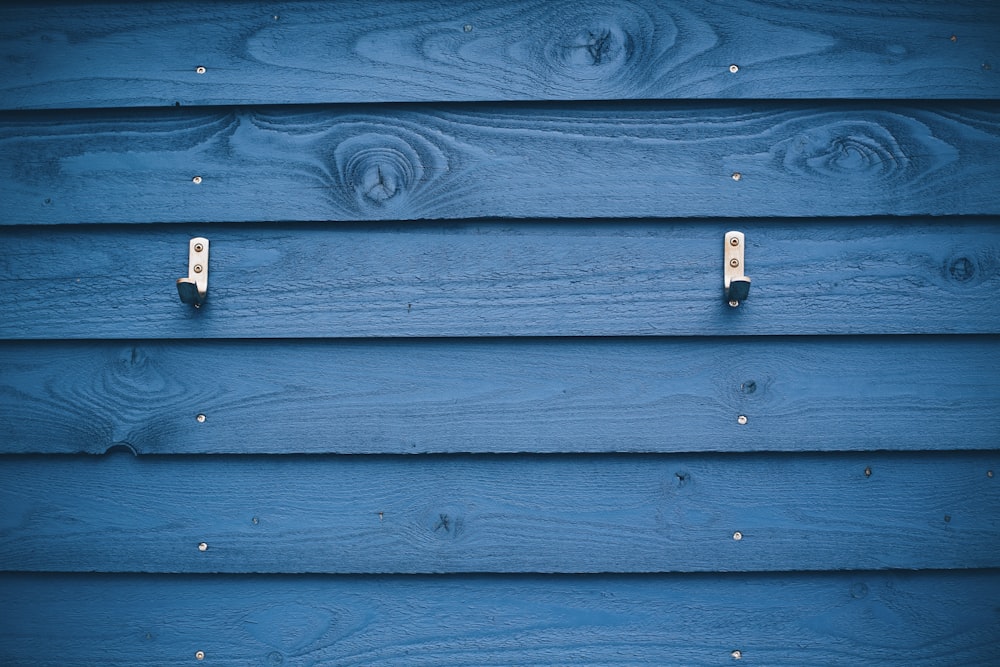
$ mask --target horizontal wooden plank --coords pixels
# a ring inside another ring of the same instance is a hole
[[[5,203],[4,224],[247,221],[310,221],[464,219],[479,217],[559,218],[937,215],[1000,213],[993,186],[1000,167],[1000,110],[990,104],[952,103],[918,106],[901,104],[756,102],[742,105],[678,103],[507,106],[241,108],[8,113],[0,115],[0,196]]]
[[[1000,451],[986,453],[749,455],[424,457],[138,457],[118,452],[105,456],[6,456],[0,469],[0,571],[31,571],[360,573],[770,571],[873,569],[979,568],[1000,566],[1000,475]]]
[[[1000,81],[992,67],[1000,63],[1000,11],[990,2],[936,0],[909,7],[885,1],[804,3],[751,1],[725,3],[586,0],[502,3],[383,0],[377,7],[362,0],[282,3],[241,2],[203,3],[188,1],[151,3],[115,2],[77,4],[52,3],[41,11],[36,1],[0,10],[0,57],[6,65],[0,95],[4,108],[27,108],[274,103],[725,97],[760,98],[863,97],[896,98],[1000,98]]]
[[[859,573],[822,574],[542,577],[250,577],[67,575],[0,575],[0,604],[11,612],[0,626],[0,658],[8,665],[56,666],[197,664],[196,653],[203,652],[206,665],[334,664],[339,665],[625,665],[648,664],[720,665],[730,663],[735,650],[744,664],[793,665],[813,664],[958,667],[994,665],[1000,574],[992,571]]]
[[[118,445],[140,453],[393,453],[782,451],[995,449],[1000,438],[1000,381],[996,372],[1000,349],[998,337],[952,337],[627,339],[531,339],[380,341],[304,341],[0,343],[0,451],[7,453],[101,453]]]
[[[1000,227],[994,218],[799,221],[740,220],[738,226],[746,235],[745,271],[754,280],[749,299],[732,309],[723,296],[723,241],[730,224],[716,221],[564,223],[480,221],[415,226],[143,226],[0,228],[0,311],[0,339],[98,338],[235,338],[515,336],[1000,333],[1000,312],[994,307],[1000,287]],[[180,302],[175,279],[188,275],[188,247],[191,236],[207,236],[211,242],[208,301],[200,310]]]

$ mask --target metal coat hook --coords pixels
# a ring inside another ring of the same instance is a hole
[[[745,238],[743,232],[731,231],[725,235],[725,243],[724,286],[726,299],[731,307],[736,307],[748,297],[751,280],[744,273],[744,254]]]
[[[207,238],[197,237],[190,240],[189,245],[189,270],[188,277],[178,279],[176,284],[179,295],[182,302],[199,307],[207,299],[208,278],[209,242]]]

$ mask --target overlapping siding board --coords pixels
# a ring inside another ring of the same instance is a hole
[[[0,663],[7,665],[725,665],[993,665],[1000,636],[1000,190],[1000,4],[969,2],[477,1],[4,3],[0,10],[0,596]],[[745,232],[750,297],[734,309],[722,298],[723,238],[730,229]],[[208,299],[200,309],[180,302],[173,283],[187,272],[189,239],[211,239]]]

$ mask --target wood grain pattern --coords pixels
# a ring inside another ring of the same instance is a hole
[[[383,0],[82,2],[0,3],[0,610],[0,665],[720,665],[995,665],[1000,625],[1000,309],[1000,202],[994,185],[1000,169],[1000,4],[970,0],[793,2],[789,0],[512,0]],[[722,237],[730,228],[746,232],[751,298],[734,310],[721,298]],[[213,243],[208,303],[200,311],[179,303],[173,281],[186,274],[188,239],[202,234]]]
[[[0,626],[0,657],[5,664],[44,667],[89,667],[94,664],[126,666],[195,663],[195,652],[204,651],[206,664],[244,665],[541,665],[729,664],[736,649],[746,664],[789,665],[817,664],[940,667],[987,667],[994,664],[1000,575],[996,571],[859,573],[823,574],[542,577],[253,577],[152,576],[0,575],[0,604],[11,613]]]
[[[358,341],[205,341],[2,344],[0,352],[0,452],[99,453],[120,445],[142,454],[187,453],[313,453],[598,452],[946,450],[995,449],[1000,435],[1000,382],[996,377],[1000,340],[992,337],[605,339]],[[737,424],[738,415],[749,417],[746,425]]]
[[[92,222],[327,221],[477,218],[786,217],[1000,214],[994,183],[1000,168],[1000,113],[993,105],[966,103],[907,105],[854,102],[817,104],[755,102],[739,106],[707,103],[507,106],[235,108],[28,113],[9,112],[0,116],[0,196],[6,204],[3,224],[70,224]]]
[[[683,97],[802,98],[997,98],[1000,83],[993,69],[999,62],[1000,11],[992,3],[936,0],[914,6],[883,2],[812,4],[758,1],[724,3],[587,0],[492,2],[384,1],[375,6],[363,1],[274,3],[246,2],[207,3],[187,1],[164,3],[102,3],[7,6],[0,13],[0,57],[6,66],[0,92],[3,108],[418,101],[649,99]]]
[[[0,311],[0,337],[8,339],[93,338],[228,338],[508,336],[874,334],[901,333],[995,333],[1000,331],[1000,312],[994,306],[1000,286],[1000,228],[993,219],[847,220],[825,222],[740,220],[747,239],[746,271],[754,280],[749,299],[737,309],[728,306],[722,290],[723,239],[732,221],[561,223],[490,221],[427,225],[329,226],[274,225],[269,227],[128,225],[102,227],[0,228]],[[187,275],[188,240],[197,235],[212,240],[208,302],[199,310],[180,302],[175,287],[176,278]]]
[[[1000,452],[985,453],[879,453],[768,455],[397,457],[139,457],[117,452],[105,457],[73,456],[5,457],[0,473],[0,569],[10,571],[66,571],[354,573],[767,571],[1000,567],[1000,478],[987,472],[1000,470]]]

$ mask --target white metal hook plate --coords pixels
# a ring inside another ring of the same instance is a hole
[[[191,238],[189,245],[189,269],[187,278],[177,279],[177,288],[181,301],[199,307],[207,299],[209,259],[209,240],[202,237]]]
[[[725,296],[730,306],[736,307],[749,296],[750,278],[746,276],[744,267],[745,257],[745,235],[738,231],[731,231],[726,233],[725,238],[724,265],[724,284]]]

